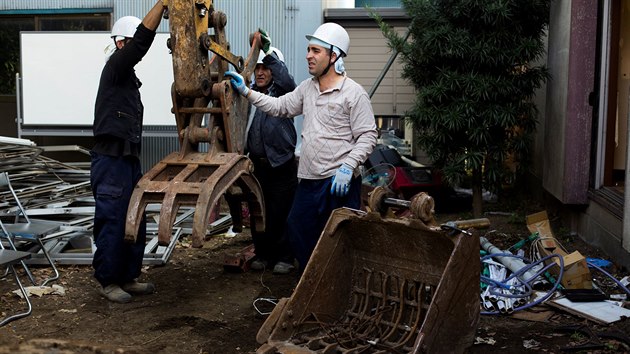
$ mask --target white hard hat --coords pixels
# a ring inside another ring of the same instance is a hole
[[[350,41],[349,36],[346,30],[341,26],[335,23],[329,22],[321,25],[317,29],[312,35],[306,35],[306,37],[309,41],[314,38],[327,43],[334,46],[338,47],[342,52],[342,57],[348,54],[349,47]]]
[[[141,22],[141,20],[134,16],[124,16],[117,20],[114,24],[112,28],[111,37],[117,40],[121,40],[118,38],[114,38],[116,37],[133,38],[137,28]]]
[[[281,51],[273,46],[269,48],[276,54],[276,55],[278,59],[282,62],[284,62],[284,57]],[[263,64],[263,59],[266,55],[261,49],[257,62],[257,64]]]

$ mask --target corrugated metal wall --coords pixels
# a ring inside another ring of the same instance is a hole
[[[272,40],[272,44],[283,52],[287,67],[298,83],[309,77],[305,60],[305,50],[307,43],[304,36],[313,32],[323,21],[321,1],[305,0],[214,0],[215,10],[221,11],[227,14],[228,18],[226,32],[233,53],[246,57],[249,49],[249,34],[255,32],[261,27],[269,33]]]
[[[125,16],[135,16],[141,19],[145,16],[147,12],[151,9],[156,2],[156,0],[135,0],[131,1],[127,0],[112,0],[114,5],[113,18],[114,23],[118,18]],[[163,20],[160,24],[161,25],[157,28],[157,32],[168,32],[168,22]]]
[[[223,12],[227,15],[228,21],[226,29],[226,34],[233,53],[246,57],[249,51],[249,34],[255,32],[260,28],[266,30],[271,36],[272,44],[283,52],[288,69],[294,76],[297,83],[309,77],[305,60],[305,50],[307,43],[304,36],[313,32],[323,22],[322,1],[304,0],[217,0],[213,2],[215,10]],[[122,0],[113,0],[113,21],[125,15],[132,15],[142,18],[147,11],[153,6],[156,0],[138,0],[134,1]],[[168,32],[168,22],[163,20],[157,32]]]
[[[114,0],[2,0],[0,3],[0,10],[26,10],[49,9],[61,9],[84,8],[112,8],[113,6]]]
[[[323,22],[322,1],[316,0],[214,0],[214,9],[226,13],[228,19],[226,34],[233,53],[246,57],[249,51],[249,34],[261,28],[267,31],[271,36],[272,44],[283,52],[288,69],[298,83],[309,77],[305,57],[307,42],[304,36],[311,33]],[[113,8],[112,23],[122,16],[131,15],[142,18],[155,3],[155,0],[7,0],[0,0],[0,10],[20,10],[90,8]],[[176,125],[173,117],[173,127],[146,127],[147,134],[143,140],[143,154],[142,161],[144,168],[148,169],[169,153],[179,149],[177,137],[173,131],[168,131]],[[163,20],[157,30],[159,32],[169,32],[168,21]],[[296,124],[299,132],[302,120],[298,117]]]
[[[283,52],[287,66],[298,82],[309,77],[305,61],[306,40],[304,36],[313,32],[323,21],[321,1],[303,0],[217,0],[213,2],[215,10],[224,12],[228,18],[226,33],[231,45],[231,52],[244,57],[249,53],[249,34],[254,32],[261,28],[265,30],[270,34],[273,44]],[[138,0],[134,1],[122,0],[112,0],[114,9],[113,21],[125,15],[132,15],[142,18],[147,11],[153,6],[156,0]],[[157,32],[168,32],[168,22],[163,20]]]
[[[179,143],[176,132],[176,126],[166,127],[161,126],[159,127],[145,126],[142,141],[141,165],[145,172],[151,169],[152,167],[166,156],[171,153],[179,150]],[[174,117],[172,122],[175,122]]]
[[[305,60],[305,50],[307,43],[304,36],[313,32],[322,22],[322,7],[320,1],[306,0],[214,0],[214,10],[224,12],[228,19],[226,30],[226,34],[233,53],[246,57],[249,51],[249,34],[255,32],[260,28],[266,30],[271,36],[272,44],[280,49],[284,54],[287,67],[298,83],[309,77]],[[143,152],[142,161],[143,167],[147,170],[169,153],[179,149],[177,137],[171,134],[159,135],[157,136],[144,136],[143,141]],[[113,20],[126,15],[132,15],[142,18],[154,3],[154,0],[143,0],[135,1],[115,0]],[[169,32],[167,21],[163,21],[157,31],[162,32]],[[297,123],[300,130],[300,118]]]
[[[248,44],[249,34],[254,32],[261,28],[268,32],[272,40],[272,44],[283,52],[288,70],[294,77],[297,84],[310,77],[305,60],[307,43],[305,35],[313,33],[318,26],[323,22],[323,14],[322,1],[308,0],[214,0],[214,8],[229,15],[226,31],[227,37],[231,44],[231,52],[245,57],[248,53],[249,43]],[[298,144],[296,152],[299,156],[301,143],[302,115],[295,118],[296,128],[298,132]]]

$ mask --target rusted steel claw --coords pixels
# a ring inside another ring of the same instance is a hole
[[[232,215],[234,231],[241,228],[241,202],[247,202],[252,219],[252,227],[259,231],[264,231],[264,202],[260,185],[253,175],[253,164],[244,155],[248,107],[248,101],[233,90],[229,82],[223,76],[231,63],[241,72],[248,84],[256,64],[261,44],[259,32],[254,35],[246,60],[229,52],[229,44],[225,33],[226,15],[215,10],[211,0],[166,0],[162,3],[168,10],[170,34],[169,47],[172,52],[174,81],[171,91],[173,106],[180,146],[179,152],[172,153],[157,164],[139,181],[132,194],[127,214],[125,236],[126,241],[135,241],[147,204],[162,203],[158,228],[158,243],[163,246],[170,242],[171,232],[179,207],[186,205],[195,207],[192,234],[192,247],[201,247],[207,231],[210,215],[223,194],[228,204]],[[207,152],[201,152],[201,144],[207,144]],[[209,27],[213,29],[212,36],[208,34]],[[209,50],[217,54],[209,56]]]
[[[147,205],[153,203],[162,203],[158,228],[158,243],[165,246],[170,242],[171,232],[179,207],[186,205],[195,207],[192,235],[192,247],[201,247],[206,234],[211,211],[224,193],[241,194],[250,204],[249,209],[254,218],[256,227],[264,229],[263,198],[259,183],[252,175],[252,162],[243,155],[231,153],[220,153],[215,155],[208,162],[206,153],[190,153],[185,160],[178,159],[178,153],[173,153],[165,158],[144,175],[137,185],[132,195],[127,216],[125,237],[126,241],[135,241],[142,216]]]

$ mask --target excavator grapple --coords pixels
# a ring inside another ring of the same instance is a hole
[[[281,299],[258,332],[257,340],[262,346],[257,349],[257,354],[294,353],[423,353],[461,352],[473,343],[479,316],[479,239],[460,229],[458,225],[485,224],[490,222],[453,222],[446,227],[437,224],[429,212],[433,209],[433,199],[424,193],[414,196],[410,202],[392,200],[376,189],[376,197],[370,198],[370,212],[342,208],[334,211],[328,222],[297,286],[291,297]],[[412,215],[404,218],[384,217],[387,203],[408,206]]]
[[[169,18],[170,36],[167,44],[172,54],[174,81],[171,91],[173,106],[180,146],[180,150],[167,156],[144,175],[133,191],[127,214],[125,238],[129,241],[135,241],[146,206],[153,203],[161,203],[158,237],[161,246],[169,243],[178,210],[183,205],[195,207],[192,235],[192,247],[201,247],[205,236],[212,210],[223,195],[228,203],[236,232],[242,227],[241,204],[246,201],[253,219],[252,227],[264,231],[264,203],[260,185],[252,174],[253,164],[244,154],[248,104],[247,100],[234,92],[228,80],[223,80],[223,74],[231,65],[248,81],[253,73],[260,48],[260,34],[253,35],[250,40],[251,48],[246,59],[230,53],[225,31],[228,16],[214,9],[212,0],[164,0],[165,16]]]

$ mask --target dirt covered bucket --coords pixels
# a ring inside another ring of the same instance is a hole
[[[480,275],[479,238],[457,228],[457,223],[438,225],[412,217],[402,218],[384,217],[378,212],[365,212],[349,209],[337,209],[333,213],[292,296],[281,300],[258,332],[257,339],[262,346],[256,352],[260,354],[281,353],[416,353],[461,352],[473,343],[479,317],[479,279]]]

